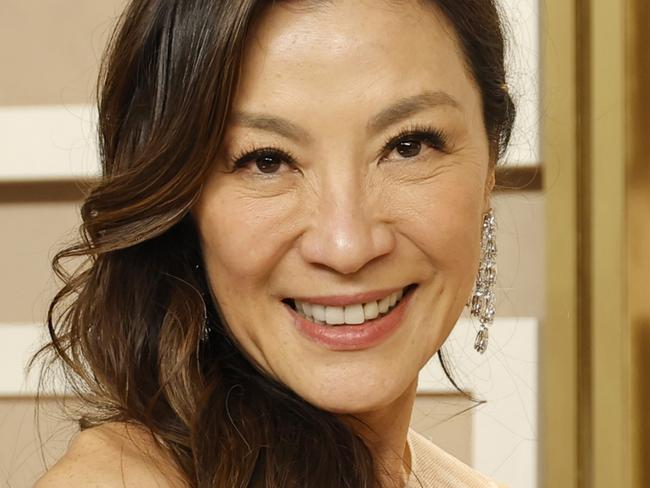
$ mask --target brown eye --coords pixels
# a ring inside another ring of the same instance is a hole
[[[271,156],[266,155],[259,158],[254,162],[258,170],[263,173],[268,174],[277,172],[281,165],[283,164],[278,160]]]
[[[416,157],[421,151],[422,142],[415,140],[404,140],[397,144],[395,148],[401,157],[407,158]]]
[[[294,165],[294,159],[292,155],[279,149],[271,148],[264,148],[247,151],[242,155],[233,159],[232,167],[236,170],[245,170],[255,174],[273,175],[283,173],[282,166],[287,166],[286,170]]]
[[[384,157],[394,155],[388,160],[403,160],[420,159],[426,156],[428,149],[434,152],[446,153],[448,148],[446,134],[441,130],[425,126],[416,125],[415,127],[402,131],[396,136],[386,141],[383,151]]]

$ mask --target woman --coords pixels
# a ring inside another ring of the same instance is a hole
[[[125,11],[106,60],[99,106],[99,127],[104,176],[83,203],[83,241],[55,259],[82,256],[89,258],[55,299],[48,316],[54,351],[66,362],[70,380],[84,400],[82,431],[63,458],[37,486],[358,487],[493,487],[497,486],[408,429],[419,370],[438,351],[473,293],[480,260],[490,265],[492,230],[490,201],[495,165],[507,142],[515,112],[505,86],[502,32],[493,0],[377,1],[135,0]],[[483,351],[492,310],[488,299],[492,270],[483,266],[473,311],[481,316],[482,331],[476,347]]]

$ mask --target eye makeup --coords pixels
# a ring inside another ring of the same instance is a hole
[[[378,155],[378,158],[389,153],[402,143],[415,141],[419,142],[423,142],[433,149],[445,153],[449,153],[449,139],[447,133],[443,130],[424,124],[415,124],[403,129],[395,136],[390,137],[386,140],[382,149]]]
[[[289,151],[274,145],[269,145],[261,147],[253,143],[229,158],[228,167],[232,173],[248,168],[253,163],[257,166],[258,174],[274,174],[284,163],[290,168],[296,168],[298,159]],[[442,153],[449,153],[449,138],[444,130],[425,124],[414,124],[402,130],[396,135],[387,138],[375,158],[379,160],[388,155],[401,144],[414,142],[423,143],[433,149]],[[412,158],[404,157],[403,159],[407,160]]]

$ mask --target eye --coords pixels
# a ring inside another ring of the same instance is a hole
[[[412,159],[418,157],[427,146],[436,151],[441,152],[447,152],[447,136],[443,131],[427,126],[414,126],[414,127],[401,131],[398,135],[389,139],[385,144],[382,153],[386,155],[391,155],[394,151],[399,157],[394,159]]]
[[[269,147],[255,149],[248,149],[233,158],[231,165],[233,171],[246,168],[255,174],[268,175],[279,173],[283,165],[292,166],[295,160],[293,156],[285,151],[277,148]]]
[[[400,155],[405,158],[409,158],[417,156],[420,152],[422,148],[422,141],[413,139],[415,140],[404,140],[399,142],[395,148]]]

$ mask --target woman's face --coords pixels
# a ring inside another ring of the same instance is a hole
[[[488,210],[493,177],[489,167],[489,150],[478,89],[470,76],[451,26],[437,10],[417,3],[340,0],[310,9],[299,8],[302,4],[276,3],[267,10],[253,31],[245,55],[241,82],[235,95],[233,111],[220,156],[193,213],[197,223],[211,288],[230,330],[245,350],[271,375],[317,406],[336,413],[361,413],[387,406],[413,387],[419,371],[447,337],[471,293],[478,264],[482,214]],[[391,293],[411,285],[407,295],[383,315]],[[293,309],[299,306],[317,317],[309,319]]]

